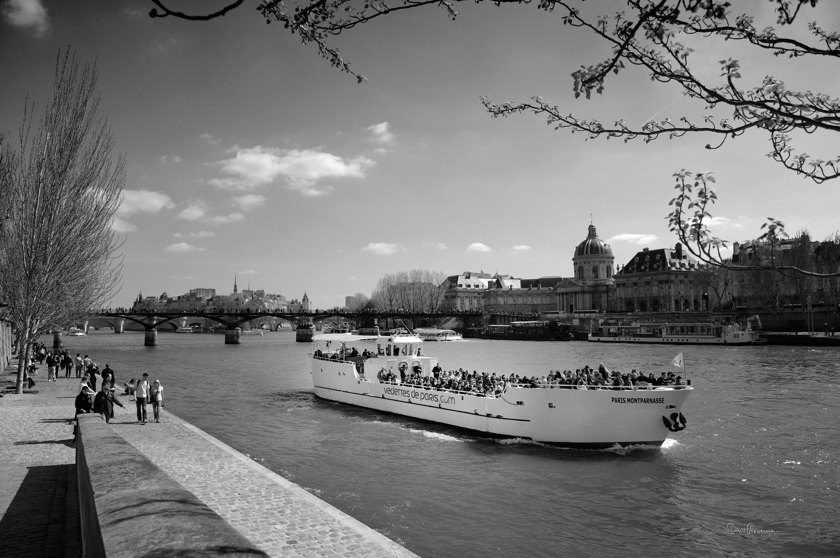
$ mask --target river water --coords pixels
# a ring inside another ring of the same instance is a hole
[[[119,385],[146,372],[164,384],[167,409],[424,557],[638,556],[840,556],[840,362],[838,349],[775,346],[727,347],[606,345],[582,343],[472,340],[425,345],[424,353],[439,357],[445,369],[461,367],[486,372],[543,374],[552,369],[604,365],[621,370],[670,371],[672,360],[681,350],[695,391],[683,409],[689,425],[658,449],[588,451],[559,449],[525,441],[488,439],[450,428],[315,399],[312,389],[306,343],[296,343],[293,331],[243,337],[241,345],[224,345],[223,335],[158,333],[158,347],[144,347],[142,333],[99,333],[64,339],[64,347],[114,367]]]

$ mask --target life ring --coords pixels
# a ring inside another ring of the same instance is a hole
[[[399,362],[398,368],[400,372],[405,372],[406,368],[407,370],[408,365],[407,361],[404,360]]]
[[[682,413],[672,413],[670,417],[662,416],[663,423],[669,431],[674,432],[678,432],[686,428],[687,421]]]

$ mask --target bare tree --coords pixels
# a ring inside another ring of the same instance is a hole
[[[9,306],[9,318],[17,334],[18,364],[17,391],[22,393],[23,373],[32,343],[42,334],[50,330],[69,326],[109,300],[117,290],[121,276],[120,239],[110,228],[120,202],[125,179],[125,156],[113,160],[114,139],[101,110],[95,65],[81,64],[68,52],[57,56],[53,94],[36,125],[33,104],[26,102],[16,150],[4,144],[0,168],[0,191],[5,199],[5,210],[0,237],[0,292]]]
[[[372,299],[377,308],[384,310],[401,310],[409,312],[434,312],[440,309],[443,299],[443,293],[441,285],[447,276],[442,272],[433,272],[425,270],[412,270],[407,272],[403,271],[386,275],[379,280],[372,294]]]

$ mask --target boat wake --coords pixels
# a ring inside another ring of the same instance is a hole
[[[443,441],[452,442],[456,442],[463,443],[471,440],[464,439],[449,435],[441,433],[418,429],[409,428],[408,430],[413,434],[421,433],[424,437]]]

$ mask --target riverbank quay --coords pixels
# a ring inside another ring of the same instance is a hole
[[[807,333],[801,334],[790,332],[783,332],[779,333],[766,333],[767,343],[771,345],[805,346],[826,347],[840,347],[840,335],[835,335],[820,333],[816,333],[809,335]]]
[[[411,557],[415,555],[388,538],[347,515],[176,416],[163,409],[160,423],[137,424],[133,402],[122,396],[125,409],[117,407],[110,428],[152,463],[224,520],[257,548],[269,556],[344,556]],[[0,426],[2,434],[0,464],[6,472],[0,495],[0,550],[0,556],[81,556],[79,502],[75,482],[61,490],[60,478],[51,482],[55,490],[42,490],[45,484],[32,476],[31,469],[43,465],[59,468],[66,478],[76,476],[76,448],[73,442],[73,400],[78,379],[60,379],[56,382],[40,381],[30,393],[0,398]],[[75,554],[62,549],[52,552],[36,549],[36,540],[43,550],[53,541],[64,543],[76,538]],[[53,509],[46,513],[47,501],[31,513],[22,514],[40,490]],[[43,521],[26,526],[37,515],[53,519],[55,524]],[[87,455],[90,467],[96,475],[96,460]],[[137,548],[137,556],[146,550]]]
[[[76,451],[73,436],[74,395],[78,380],[63,379],[56,382],[46,382],[46,373],[35,375],[37,385],[20,395],[13,394],[16,368],[11,365],[4,370],[0,384],[3,396],[0,400],[0,469],[2,473],[0,484],[0,557],[41,556],[76,558],[82,556],[79,513],[76,483]]]

